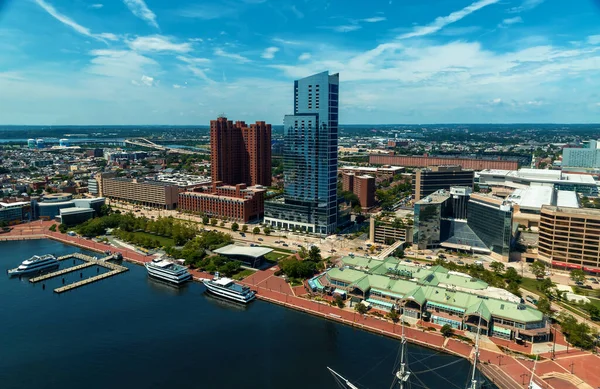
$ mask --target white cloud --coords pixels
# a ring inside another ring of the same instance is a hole
[[[360,20],[363,22],[370,23],[374,23],[381,22],[387,20],[386,17],[379,16],[377,17],[373,17],[367,18]]]
[[[116,35],[112,33],[101,33],[96,35],[100,37],[100,38],[107,39],[105,40],[115,41],[119,40],[119,37]]]
[[[92,4],[88,7],[94,9],[99,9],[103,7],[104,5],[100,3],[95,3],[97,4]]]
[[[54,6],[44,0],[34,0],[38,5],[54,18],[77,32],[82,35],[102,41],[106,39],[113,40],[112,38],[117,36],[111,33],[93,34],[90,29],[79,24],[72,19],[63,14],[56,10]]]
[[[240,10],[239,7],[233,7],[227,6],[223,4],[211,4],[206,3],[202,4],[198,4],[176,11],[179,16],[190,18],[195,18],[205,20],[210,20],[234,16],[237,15]]]
[[[186,87],[186,86],[178,84],[174,84],[171,86],[175,89],[185,89]]]
[[[419,26],[413,29],[413,31],[408,33],[403,34],[398,37],[400,39],[405,39],[429,35],[438,32],[446,26],[456,22],[485,7],[491,5],[498,3],[501,0],[479,0],[458,11],[456,11],[445,17],[438,17],[431,23],[425,26]]]
[[[298,58],[298,60],[303,61],[309,60],[311,58],[311,54],[309,53],[302,53]]]
[[[587,41],[589,44],[596,45],[600,44],[600,35],[591,35],[593,36],[588,36]]]
[[[233,53],[229,53],[225,51],[221,48],[218,48],[214,50],[214,54],[221,57],[232,59],[238,62],[243,63],[247,63],[252,61],[249,59],[239,54]]]
[[[298,19],[300,19],[304,18],[304,14],[299,10],[297,9],[295,5],[292,5],[290,8],[291,10],[295,15]]]
[[[142,75],[139,81],[137,80],[131,80],[131,84],[138,86],[146,86],[150,87],[155,86],[155,81],[153,77]]]
[[[269,47],[265,49],[261,56],[262,58],[267,59],[273,59],[275,55],[280,49],[277,47]]]
[[[523,0],[522,4],[519,6],[510,8],[508,11],[510,13],[519,13],[521,12],[528,11],[540,5],[546,1],[544,0]]]
[[[158,24],[156,20],[156,16],[154,12],[150,10],[144,0],[123,0],[124,3],[135,16],[145,21],[150,25],[156,28],[159,28]]]
[[[166,51],[171,52],[186,53],[192,50],[191,44],[189,42],[181,43],[175,43],[168,37],[160,35],[154,35],[152,36],[147,36],[137,37],[133,40],[127,42],[128,46],[136,51],[149,52],[157,52]]]
[[[185,56],[177,56],[176,58],[181,61],[190,64],[206,64],[211,62],[211,60],[206,58],[187,57]]]
[[[305,45],[305,42],[300,41],[288,40],[280,38],[272,38],[273,42],[278,43],[282,45],[287,45],[298,46]]]
[[[519,23],[523,23],[523,19],[519,16],[515,16],[517,17],[508,18],[504,19],[498,26],[502,28],[504,28],[511,25]]]
[[[351,24],[353,25],[343,25],[331,27],[332,30],[334,31],[343,33],[350,32],[358,30],[362,28],[361,26],[356,24]]]

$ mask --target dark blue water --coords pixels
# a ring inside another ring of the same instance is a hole
[[[82,250],[51,241],[0,242],[0,388],[172,388],[176,387],[211,388],[250,388],[273,389],[337,388],[336,383],[325,367],[330,366],[365,388],[390,388],[399,342],[257,300],[247,307],[207,297],[201,284],[193,283],[178,289],[149,280],[143,267],[126,263],[130,271],[60,295],[54,293],[52,289],[63,284],[61,279],[47,280],[45,291],[40,284],[31,284],[26,280],[10,279],[2,273],[35,254],[53,253],[57,256]],[[464,359],[445,368],[418,376],[430,388],[464,388],[470,365]],[[427,349],[409,346],[409,357],[413,371],[419,371],[457,361],[455,357],[436,353]],[[64,282],[75,282],[82,276],[73,272]],[[84,270],[83,278],[96,274],[96,268]]]

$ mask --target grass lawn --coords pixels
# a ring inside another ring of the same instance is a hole
[[[535,279],[523,277],[520,285],[522,288],[535,293],[540,294],[542,293],[537,289],[539,282],[539,281]]]
[[[255,273],[255,271],[248,269],[242,269],[241,271],[236,274],[235,274],[231,277],[235,280],[241,280]]]
[[[288,254],[279,253],[273,252],[271,252],[265,255],[266,260],[270,261],[271,262],[277,262],[282,259],[283,259],[290,255]]]
[[[289,254],[295,253],[295,251],[290,249],[274,247],[261,245],[261,247],[269,248],[274,250],[277,251],[287,253],[291,253]]]
[[[594,298],[588,298],[590,299],[590,303],[594,305],[595,306],[600,309],[600,299]]]
[[[153,234],[145,232],[137,231],[139,232],[133,232],[134,235],[138,237],[142,237],[149,238],[153,240],[157,240],[160,242],[161,246],[174,246],[174,240],[171,238],[166,237]]]

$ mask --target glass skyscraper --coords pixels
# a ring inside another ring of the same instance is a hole
[[[298,229],[325,235],[335,232],[338,222],[337,171],[339,73],[331,75],[325,71],[294,82],[294,114],[284,116],[284,171],[285,183],[283,200],[265,203],[265,222],[275,227],[286,229]]]

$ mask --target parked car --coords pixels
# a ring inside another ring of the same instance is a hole
[[[363,248],[364,247],[360,246],[359,245],[358,250],[363,250]]]
[[[289,245],[285,243],[283,243],[282,246],[287,247],[289,247]]]
[[[456,262],[458,263],[456,264],[460,265],[464,265],[465,263],[462,261],[460,260]]]
[[[258,238],[258,241],[263,241],[263,238]]]
[[[434,258],[430,257],[432,256],[426,256],[426,259],[430,259],[429,260]]]

